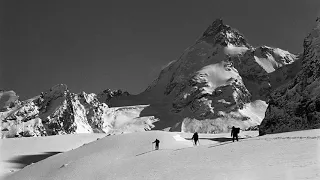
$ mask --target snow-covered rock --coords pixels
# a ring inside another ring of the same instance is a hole
[[[261,123],[259,130],[260,135],[290,131],[307,129],[320,128],[320,62],[320,18],[317,18],[315,27],[308,36],[304,39],[304,50],[301,61],[302,67],[301,69],[295,77],[285,85],[278,88],[272,93],[265,119]]]
[[[77,94],[69,92],[67,86],[63,84],[60,84],[53,87],[48,91],[36,97],[20,102],[18,98],[13,91],[3,92],[1,98],[9,94],[11,98],[6,98],[6,101],[3,100],[2,106],[3,112],[0,112],[2,134],[2,138],[8,137],[31,136],[40,136],[62,134],[85,133],[113,133],[111,134],[123,133],[135,131],[142,131],[149,130],[154,127],[153,123],[157,121],[153,116],[140,117],[140,113],[144,108],[144,106],[141,107],[125,108],[120,109],[110,108],[104,103],[99,101],[97,95],[93,93],[89,94],[82,92]]]
[[[97,97],[99,101],[104,103],[109,104],[110,99],[113,98],[114,98],[122,96],[128,96],[130,95],[127,91],[115,90],[107,89],[97,94]]]
[[[239,73],[243,80],[246,87],[252,95],[252,100],[262,100],[267,101],[271,90],[279,86],[279,85],[292,78],[293,76],[287,77],[288,71],[286,71],[290,65],[298,60],[298,56],[292,54],[287,51],[277,48],[273,48],[265,46],[261,46],[256,48],[253,48],[245,52],[242,56],[230,57],[230,61],[234,63],[235,68],[239,71]],[[295,75],[296,71],[291,73]],[[276,79],[277,81],[273,80]]]

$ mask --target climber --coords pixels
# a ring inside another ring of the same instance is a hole
[[[157,139],[153,142],[152,143],[152,144],[155,143],[155,150],[158,150],[159,149],[159,145],[160,141]]]
[[[197,143],[197,141],[200,146],[199,140],[199,137],[197,132],[195,132],[192,137],[193,141],[194,139],[194,144],[196,147]]]
[[[240,131],[240,128],[235,128],[233,125],[231,132],[231,136],[234,143],[234,141],[235,137],[238,142],[238,135]]]

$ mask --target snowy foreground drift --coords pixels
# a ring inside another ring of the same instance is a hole
[[[105,134],[80,134],[64,135],[54,136],[40,137],[26,138],[4,139],[0,139],[0,180],[7,176],[15,172],[32,163],[34,163],[44,159],[55,154],[72,150],[77,148],[85,144],[96,140],[107,135]]]
[[[6,179],[11,180],[46,180],[61,179],[76,180],[85,179],[89,180],[122,179],[201,179],[256,180],[263,179],[267,180],[274,179],[320,179],[320,157],[318,153],[320,146],[320,130],[309,130],[296,132],[268,135],[261,137],[248,138],[242,139],[238,142],[233,143],[227,138],[230,134],[204,135],[209,140],[200,139],[200,143],[211,141],[211,143],[203,143],[201,146],[193,147],[191,142],[183,139],[182,137],[191,137],[191,134],[174,133],[155,131],[109,136],[93,142],[74,150],[59,154],[29,166],[13,174]],[[159,151],[151,151],[151,142],[157,137],[161,142]],[[243,137],[248,137],[244,134],[239,134]]]

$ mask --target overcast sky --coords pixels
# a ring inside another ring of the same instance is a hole
[[[314,25],[315,21],[320,9],[320,0],[207,0],[155,1],[147,0],[143,1],[135,0],[122,1],[100,0],[81,0],[76,1],[70,0],[55,1],[37,0],[0,0],[0,88],[17,92],[22,99],[29,98],[47,90],[55,84],[65,83],[73,93],[83,91],[96,93],[108,88],[126,90],[133,94],[137,94],[146,88],[158,74],[162,66],[179,57],[186,48],[191,46],[213,20],[221,17],[225,23],[239,30],[253,46],[266,45],[278,47],[294,53],[301,53],[304,38]]]

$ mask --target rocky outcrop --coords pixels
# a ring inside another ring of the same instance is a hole
[[[262,122],[259,129],[260,135],[283,132],[301,130],[307,129],[320,128],[320,76],[320,18],[318,18],[316,27],[311,32],[304,40],[304,51],[302,55],[302,61],[301,59],[302,68],[294,78],[286,84],[276,89],[271,95],[268,109],[267,109],[265,118]]]
[[[106,105],[110,105],[110,100],[113,98],[115,98],[123,96],[127,96],[131,95],[126,91],[118,90],[115,90],[107,89],[97,94],[97,97],[99,101],[108,104]]]
[[[8,91],[0,90],[0,112],[4,112],[13,107],[19,104],[20,104],[19,97],[14,91]]]

